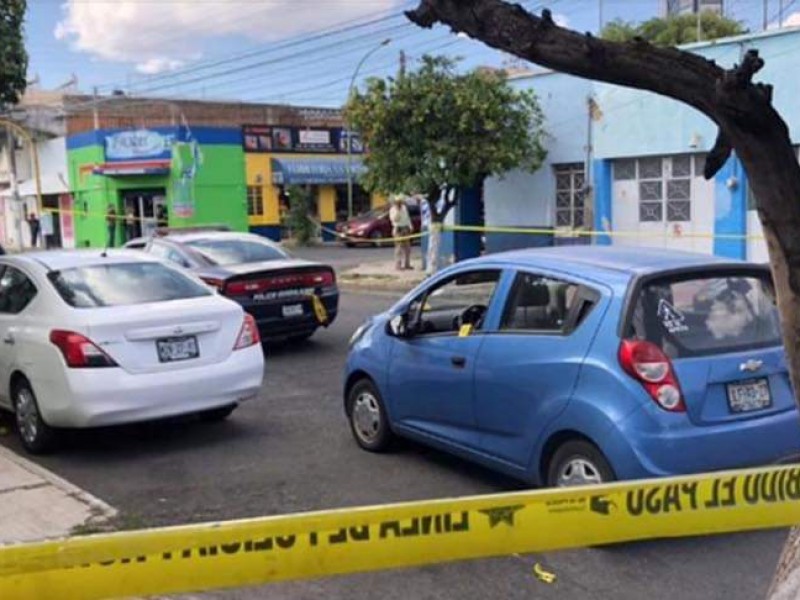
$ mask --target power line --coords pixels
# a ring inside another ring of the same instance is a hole
[[[319,30],[311,35],[303,34],[295,36],[288,41],[251,51],[234,54],[222,59],[211,60],[195,63],[190,66],[165,73],[151,76],[146,79],[145,83],[155,82],[188,74],[216,67],[223,66],[254,57],[272,53],[277,51],[299,46],[323,39],[354,31],[401,17],[403,13],[395,13],[377,18],[373,18],[366,21],[357,22],[353,19],[342,21],[330,27]],[[114,84],[108,84],[100,87],[110,87]]]
[[[139,91],[148,93],[173,87],[180,87],[193,83],[200,83],[211,79],[227,77],[235,73],[247,71],[267,65],[290,62],[302,57],[313,55],[322,51],[340,47],[349,43],[351,38],[346,38],[333,43],[308,49],[289,55],[284,55],[267,60],[245,65],[219,73],[214,73],[149,87]],[[378,22],[383,22],[400,15],[388,15],[379,19],[375,19],[367,23],[360,23],[335,30],[329,30],[314,37],[318,39],[347,32]],[[82,103],[67,108],[66,112],[77,112],[99,103],[114,100],[114,96]],[[223,61],[214,61],[182,70],[179,74],[198,71],[218,65]],[[309,42],[308,38],[301,40],[293,40],[277,47],[273,47],[260,52],[273,52],[279,48],[283,48]],[[312,89],[330,87],[350,78],[344,77],[314,85]],[[270,96],[289,97],[305,92],[305,88],[278,93]],[[381,30],[373,30],[367,35],[374,36],[389,30],[395,30],[404,28],[395,26]],[[453,45],[457,40],[432,48],[427,51],[433,51]],[[225,63],[243,60],[241,55],[224,60]],[[167,76],[161,76],[162,81],[168,77],[174,78],[176,74],[172,73]],[[218,87],[232,82],[224,82],[211,87]],[[549,6],[557,4],[561,0],[553,0]],[[162,96],[166,100],[177,96]],[[408,23],[404,23],[405,27],[412,26]],[[541,8],[540,4],[532,9]],[[526,5],[532,0],[525,0]],[[248,57],[255,53],[248,53]]]

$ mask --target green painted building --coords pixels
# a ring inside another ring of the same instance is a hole
[[[150,234],[158,225],[173,227],[224,224],[235,230],[248,231],[248,213],[245,163],[241,128],[194,127],[176,126],[121,130],[97,129],[67,137],[68,167],[72,196],[76,247],[101,247],[107,245],[110,237],[107,217],[112,206],[117,218],[113,245],[120,246],[127,237]],[[134,226],[126,227],[126,216],[133,217],[127,221]]]

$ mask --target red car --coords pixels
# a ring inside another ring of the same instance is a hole
[[[382,240],[392,238],[392,228],[389,216],[390,207],[386,205],[356,216],[345,222],[337,225],[337,230],[340,239],[346,246],[351,247],[361,243],[368,243],[380,247]],[[420,230],[421,219],[419,205],[408,203],[408,208],[412,223],[413,232],[417,234]]]

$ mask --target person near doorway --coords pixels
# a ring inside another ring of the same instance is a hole
[[[106,218],[108,233],[108,247],[115,247],[116,239],[117,215],[116,211],[113,205],[109,204],[107,212]]]
[[[164,204],[159,204],[157,208],[157,212],[156,216],[157,220],[157,227],[162,228],[168,227],[168,215],[167,208]]]
[[[410,216],[405,199],[402,195],[395,195],[391,206],[389,215],[392,227],[392,234],[394,238],[401,238],[408,236],[412,233],[412,225]],[[404,270],[411,269],[410,258],[410,239],[395,239],[395,268],[398,270]]]
[[[35,248],[39,246],[40,223],[39,219],[35,213],[31,212],[28,216],[27,221],[30,231],[30,235],[31,247]]]
[[[125,233],[126,241],[130,241],[136,237],[136,217],[135,212],[132,205],[128,205],[126,209],[125,220]]]

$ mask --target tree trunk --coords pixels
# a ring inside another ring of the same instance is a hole
[[[585,78],[654,92],[688,104],[708,116],[719,128],[718,137],[706,161],[705,176],[708,180],[715,175],[735,150],[748,174],[767,242],[782,324],[782,333],[796,399],[800,377],[800,166],[792,148],[788,127],[773,107],[771,86],[753,83],[752,78],[764,65],[756,50],[747,51],[740,65],[727,70],[700,56],[673,48],[657,48],[642,40],[620,43],[599,40],[588,33],[584,35],[557,26],[547,9],[538,17],[502,0],[421,0],[417,9],[406,13],[410,20],[425,28],[441,23],[503,51],[552,69]],[[800,533],[795,531],[786,546],[773,590],[773,598],[794,598],[800,596]]]

